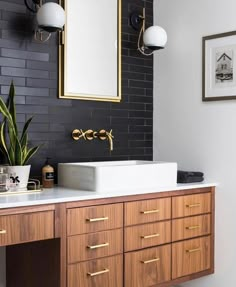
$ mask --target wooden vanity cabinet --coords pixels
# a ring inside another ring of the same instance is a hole
[[[214,265],[214,187],[207,187],[184,190],[134,195],[110,198],[71,202],[31,207],[0,209],[0,246],[6,246],[6,265],[7,287],[113,287],[165,287],[172,286],[213,273]]]
[[[114,200],[118,203],[112,204],[114,199],[103,199],[101,205],[99,200],[67,204],[66,251],[67,257],[67,287],[75,287],[79,286],[90,287],[166,287],[200,277],[214,272],[214,187],[205,188],[120,197]]]

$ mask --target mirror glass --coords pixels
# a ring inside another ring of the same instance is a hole
[[[121,0],[65,0],[64,5],[66,16],[66,20],[65,29],[62,35],[60,47],[60,98],[83,99],[90,100],[113,101],[120,101],[121,97],[121,38],[121,33],[120,29],[121,25]]]

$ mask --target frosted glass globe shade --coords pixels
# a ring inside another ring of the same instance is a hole
[[[153,50],[157,50],[165,47],[165,46],[167,42],[167,36],[166,32],[162,27],[158,26],[151,26],[144,31],[143,38],[144,45],[149,48]]]
[[[61,6],[59,4],[51,2],[47,2],[40,7],[37,13],[37,18],[38,26],[43,29],[49,32],[54,32],[58,30],[62,30],[65,23],[65,12]]]

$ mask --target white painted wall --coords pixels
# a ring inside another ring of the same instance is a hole
[[[199,287],[236,287],[235,265],[236,255],[236,166],[236,101],[202,102],[202,83],[201,79],[202,73],[202,37],[208,35],[236,30],[236,0],[154,0],[155,23],[165,28],[168,35],[168,43],[166,49],[155,55],[154,67],[154,158],[160,160],[177,161],[180,169],[203,171],[207,179],[217,180],[221,185],[217,188],[216,199],[216,267],[215,274],[183,284],[184,286]]]

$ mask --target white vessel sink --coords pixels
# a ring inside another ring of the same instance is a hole
[[[97,162],[75,163],[58,163],[58,182],[59,186],[76,189],[93,191],[106,192],[117,190],[125,190],[141,188],[170,187],[176,185],[177,179],[177,163],[148,161],[109,161],[105,162]]]

